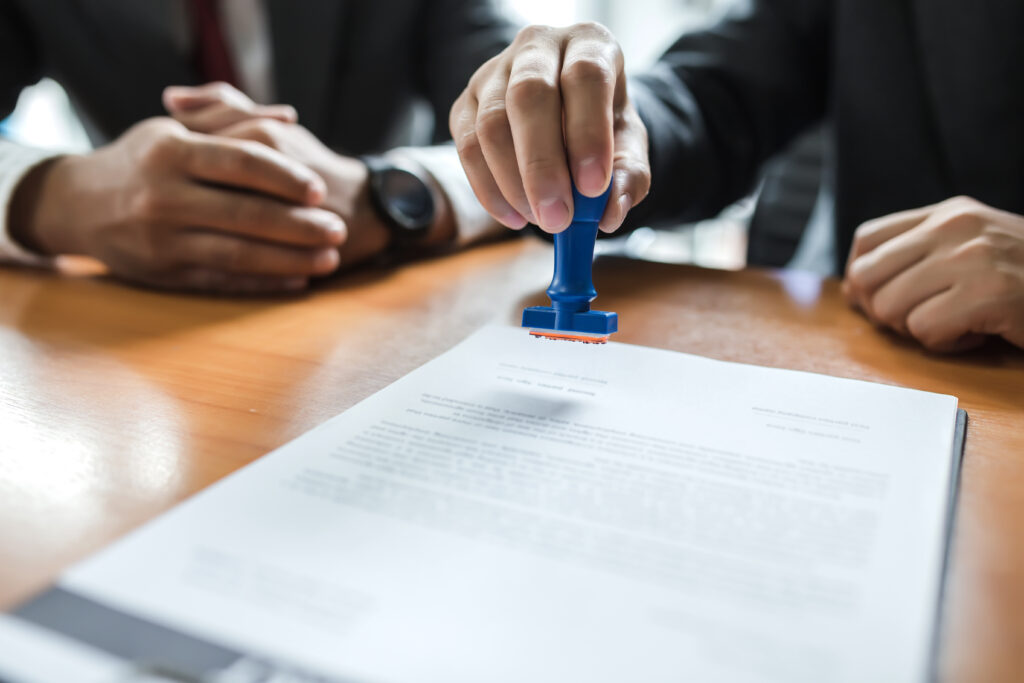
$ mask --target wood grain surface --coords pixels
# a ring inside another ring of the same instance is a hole
[[[524,238],[396,269],[372,268],[333,279],[303,297],[271,300],[207,298],[138,290],[98,277],[11,269],[0,271],[0,607],[10,607],[50,584],[63,569],[220,478],[340,412],[442,352],[488,321],[517,323],[523,305],[542,303],[551,271],[549,246]],[[825,373],[957,395],[970,417],[949,577],[943,607],[939,668],[941,681],[1024,681],[1024,352],[999,341],[961,357],[929,355],[912,343],[876,329],[844,305],[836,282],[805,274],[755,270],[728,272],[602,257],[594,266],[599,308],[619,312],[621,332],[615,340],[755,364]]]

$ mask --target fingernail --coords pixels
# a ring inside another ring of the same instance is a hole
[[[345,224],[342,219],[333,214],[318,216],[314,219],[328,234],[337,245],[343,241],[347,231]]]
[[[314,267],[317,272],[330,272],[336,269],[340,261],[340,256],[336,249],[327,249],[319,251],[314,259]]]
[[[508,227],[519,231],[527,225],[527,219],[518,212],[514,210],[511,210],[500,218],[501,223]]]
[[[549,198],[541,201],[538,206],[538,211],[540,220],[539,223],[542,228],[550,231],[557,230],[564,227],[567,223],[569,219],[569,211],[567,205],[560,198]]]
[[[316,176],[310,176],[307,181],[307,201],[309,204],[318,205],[324,201],[326,197],[326,186],[324,181],[320,178]]]
[[[191,88],[184,86],[167,86],[164,91],[165,96],[172,98],[181,96],[191,91]]]
[[[606,219],[609,218],[614,222],[607,222],[603,221],[599,224],[599,228],[606,233],[613,233],[620,227],[631,207],[631,202],[628,195],[622,195],[615,201],[613,217],[606,214]]]
[[[165,88],[162,95],[162,102],[167,110],[177,110],[177,104],[176,100],[182,95],[182,88],[175,86],[170,86]]]
[[[268,105],[264,107],[257,106],[254,112],[260,116],[263,116],[275,118],[284,122],[295,122],[297,119],[297,113],[293,106],[287,105]]]
[[[588,196],[595,196],[603,192],[606,186],[606,177],[605,172],[598,158],[594,157],[588,157],[580,162],[577,172],[576,185],[580,192]]]
[[[308,220],[314,222],[325,229],[333,232],[339,230],[343,223],[343,221],[338,214],[328,210],[316,207],[309,207],[299,212]]]

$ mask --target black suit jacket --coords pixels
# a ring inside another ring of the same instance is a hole
[[[630,215],[629,225],[681,222],[708,217],[751,190],[761,164],[814,122],[829,119],[832,151],[827,161],[836,197],[836,268],[842,271],[856,227],[867,219],[965,194],[1004,210],[1024,213],[1024,1],[1006,0],[750,0],[713,29],[682,37],[649,72],[635,79],[631,91],[650,133],[653,180],[649,199]]]
[[[513,38],[516,30],[490,0],[265,0],[273,48],[274,80],[278,101],[296,106],[302,123],[333,149],[351,154],[381,150],[399,142],[424,143],[448,138],[448,109],[479,65],[502,50]],[[177,0],[0,0],[0,119],[12,110],[21,88],[49,75],[64,86],[98,142],[115,137],[143,118],[162,115],[161,92],[166,85],[200,82],[189,55],[176,46],[170,25]],[[413,109],[426,103],[437,124],[416,140],[402,139]]]

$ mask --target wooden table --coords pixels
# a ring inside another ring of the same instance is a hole
[[[548,246],[522,239],[394,270],[372,269],[347,275],[299,299],[247,300],[178,296],[134,289],[105,280],[22,270],[0,270],[0,607],[10,607],[53,581],[61,570],[213,482],[343,410],[442,352],[489,320],[515,322],[525,303],[540,303],[551,272]],[[913,344],[876,330],[842,303],[836,282],[803,274],[762,271],[730,272],[607,258],[595,265],[601,308],[619,311],[622,330],[617,340],[744,362],[858,378],[957,395],[970,417],[939,663],[943,681],[1024,681],[1024,353],[1000,342],[965,357],[928,356]]]

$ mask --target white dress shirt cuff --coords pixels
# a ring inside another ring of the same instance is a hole
[[[22,146],[5,140],[0,140],[0,263],[9,263],[47,267],[52,265],[53,259],[30,251],[17,243],[11,237],[8,223],[10,203],[17,186],[27,173],[42,162],[60,155],[61,153]]]
[[[501,227],[481,206],[472,190],[453,145],[438,145],[427,147],[403,147],[390,151],[387,156],[393,158],[397,164],[405,159],[417,164],[429,173],[446,196],[454,218],[456,233],[456,246],[464,246],[501,233]]]

